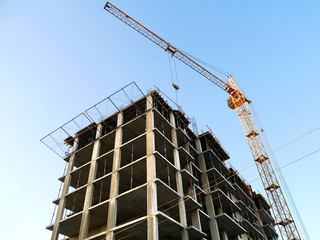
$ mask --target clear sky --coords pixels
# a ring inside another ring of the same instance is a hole
[[[64,162],[38,140],[42,137],[131,81],[135,81],[144,92],[155,85],[174,98],[167,55],[158,47],[121,22],[103,9],[105,1],[61,0],[51,1],[29,0],[0,0],[0,73],[1,137],[0,141],[1,155],[0,163],[2,188],[0,201],[2,208],[0,221],[1,239],[50,239],[50,231],[44,229],[50,222],[54,206],[51,201],[56,198],[59,186],[58,178],[63,174]],[[253,102],[272,148],[276,148],[320,125],[319,97],[320,41],[320,5],[319,1],[277,0],[260,1],[236,0],[169,1],[119,0],[112,3],[168,41],[183,50],[232,74],[235,79]],[[259,177],[255,166],[241,172],[253,162],[236,113],[226,107],[227,94],[182,64],[176,63],[181,90],[178,99],[187,115],[196,117],[199,131],[205,130],[207,123],[231,155],[231,162],[249,182]],[[319,182],[320,154],[318,153],[281,169],[311,238],[318,239],[320,234],[318,225],[320,211],[319,204],[320,192]],[[283,166],[320,148],[320,131],[316,131],[277,153],[278,165]],[[253,188],[263,192],[260,181],[253,181]]]

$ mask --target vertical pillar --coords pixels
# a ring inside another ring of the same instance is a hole
[[[185,168],[193,175],[193,171],[192,164],[191,165],[192,160],[190,158],[190,161],[186,164]],[[190,148],[188,144],[186,143],[184,144],[183,145],[183,146],[188,153],[190,153]],[[191,195],[193,195],[189,193],[190,190],[188,190],[188,194]]]
[[[155,157],[153,153],[155,150],[155,135],[153,131],[154,125],[154,112],[151,110],[152,106],[152,97],[150,94],[147,98],[147,103],[146,126],[146,143],[147,157],[146,161],[147,167],[146,165],[147,173],[147,206],[148,218],[147,222],[148,232],[148,240],[159,240],[158,231],[158,220],[156,216],[157,208],[157,186],[155,182],[156,176],[156,161]]]
[[[228,240],[228,238],[226,230],[222,229],[224,230],[221,230],[221,240]]]
[[[197,201],[196,190],[195,186],[193,185],[195,184],[193,184],[188,187],[188,192],[186,194],[188,195],[196,201]],[[195,177],[192,164],[192,161],[191,158],[189,163],[187,163],[187,170]],[[188,143],[186,143],[185,142],[184,147],[189,154],[190,152],[190,147]],[[192,221],[194,221],[195,218],[194,217]],[[196,159],[193,160],[196,161]]]
[[[190,186],[188,188],[188,193],[187,194],[196,201],[197,201],[196,194],[196,190],[194,185]]]
[[[119,112],[117,120],[117,128],[116,132],[114,149],[113,164],[113,169],[111,177],[110,194],[109,209],[108,213],[107,226],[106,240],[113,240],[114,238],[113,228],[116,226],[117,208],[117,200],[116,198],[118,194],[119,190],[119,174],[118,169],[120,168],[121,158],[121,151],[120,147],[122,144],[123,130],[121,126],[123,123],[123,114]]]
[[[191,213],[191,217],[192,225],[197,228],[201,231],[201,225],[199,213],[197,210],[193,210]],[[190,197],[197,201],[197,193],[195,185],[194,184],[188,187],[188,193]],[[189,164],[190,173],[195,177],[191,162]],[[190,149],[189,143],[188,145],[186,142],[185,146],[186,150],[191,154]],[[199,159],[194,159],[194,161],[197,161]]]
[[[87,185],[82,216],[79,235],[79,239],[81,240],[87,237],[90,216],[89,215],[89,209],[91,205],[94,191],[94,187],[93,182],[95,178],[96,174],[97,164],[96,158],[99,156],[100,148],[101,143],[99,139],[101,135],[102,130],[102,126],[100,123],[97,128],[96,135],[96,139],[97,139],[94,143],[93,148],[93,152],[91,158],[90,168],[89,172]]]
[[[193,210],[191,213],[192,225],[201,231],[202,229],[201,227],[201,223],[199,213],[197,210]]]
[[[178,170],[176,175],[177,189],[178,194],[180,195],[179,202],[180,223],[182,224],[184,228],[182,231],[182,240],[189,240],[188,231],[186,230],[187,226],[187,220],[185,204],[183,197],[184,196],[183,187],[183,183],[181,174]],[[178,143],[176,130],[175,117],[173,113],[171,113],[170,116],[170,121],[173,127],[172,132],[172,141],[175,147],[173,151],[173,152],[175,167],[179,170],[181,170],[179,153],[178,148]]]
[[[66,198],[65,196],[68,192],[71,180],[71,177],[70,172],[72,171],[74,164],[76,156],[75,151],[77,150],[78,146],[78,141],[77,137],[74,141],[73,147],[73,151],[70,156],[67,171],[65,175],[65,178],[64,183],[59,202],[59,204],[56,217],[54,224],[52,233],[51,240],[57,240],[59,236],[59,223],[62,218],[65,207],[66,202]]]
[[[197,151],[200,153],[199,158],[199,166],[202,171],[202,176],[203,188],[206,193],[205,201],[206,203],[207,212],[210,218],[209,223],[211,238],[214,239],[220,239],[219,235],[219,231],[217,222],[215,218],[215,211],[213,203],[211,193],[210,195],[211,188],[210,190],[210,185],[206,171],[206,168],[205,159],[202,153],[202,151],[201,144],[199,139],[197,139],[196,142]]]

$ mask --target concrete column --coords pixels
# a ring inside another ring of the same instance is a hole
[[[106,240],[113,240],[114,238],[113,228],[116,226],[117,208],[117,200],[116,198],[118,194],[119,190],[119,174],[118,169],[120,168],[121,158],[121,151],[120,147],[122,144],[123,130],[121,126],[123,123],[123,114],[119,112],[117,120],[117,125],[118,127],[116,131],[115,142],[114,150],[113,163],[113,169],[111,177],[110,194],[109,209],[108,214],[107,227]]]
[[[199,213],[197,210],[193,210],[191,213],[192,225],[199,229],[200,231],[202,230],[201,225],[201,223]]]
[[[205,199],[206,203],[207,211],[208,214],[211,219],[210,218],[209,223],[211,238],[214,239],[220,239],[219,234],[219,230],[215,216],[216,216],[214,207],[212,203],[212,196],[210,195],[206,195]]]
[[[184,147],[189,154],[190,152],[190,148],[188,143],[186,143],[185,142]]]
[[[52,233],[51,240],[57,240],[59,236],[59,223],[63,216],[64,211],[66,202],[66,200],[65,196],[68,192],[71,180],[71,177],[70,172],[72,171],[74,164],[76,156],[76,154],[74,152],[77,150],[78,146],[78,139],[75,139],[73,145],[73,151],[70,156],[67,171],[65,175],[65,178],[63,188],[61,194],[58,208],[56,218],[54,224]]]
[[[200,230],[202,229],[201,227],[201,223],[199,213],[197,210],[193,210],[191,213],[191,217],[192,225]],[[196,202],[197,200],[197,196],[196,187],[193,185],[188,187],[188,192],[189,196],[195,200]]]
[[[221,230],[221,240],[228,240],[228,238],[226,230],[222,229],[224,230]]]
[[[190,186],[188,188],[188,195],[196,201],[197,201],[197,195],[196,197],[197,192],[196,194],[196,189],[194,185]]]
[[[196,190],[194,185],[192,185],[188,187],[188,192],[185,194],[187,194],[194,199],[197,200],[196,197]],[[187,170],[195,177],[193,170],[192,164],[192,160],[190,159],[189,163],[187,165]],[[185,142],[184,147],[189,154],[191,155],[190,148],[189,144]],[[198,159],[194,159],[195,162]]]
[[[202,151],[201,144],[199,139],[197,139],[196,142],[197,151],[200,153],[199,158],[199,166],[203,173],[202,174],[201,179],[202,177],[203,188],[206,194],[205,199],[207,211],[208,214],[211,219],[209,221],[210,230],[211,238],[214,239],[220,239],[218,225],[216,220],[215,217],[216,216],[214,206],[212,201],[212,197],[210,193],[211,190],[208,178],[206,171],[205,159],[202,153]]]
[[[82,240],[87,237],[88,230],[89,224],[89,209],[91,205],[94,191],[94,186],[92,182],[94,181],[96,174],[97,167],[97,163],[96,159],[99,155],[101,142],[100,142],[99,138],[100,138],[102,130],[102,126],[100,123],[97,128],[96,135],[96,139],[98,139],[94,143],[93,148],[93,152],[91,158],[90,168],[89,172],[85,198],[82,216],[79,235],[79,240]]]
[[[177,188],[177,192],[178,192],[180,196],[179,201],[179,206],[180,222],[183,226],[184,228],[182,231],[182,240],[189,240],[188,231],[186,230],[187,226],[187,218],[186,214],[185,203],[183,199],[184,194],[183,189],[183,183],[181,173],[177,170],[176,176]],[[175,147],[173,151],[175,167],[179,170],[181,170],[179,154],[178,148],[178,144],[175,121],[175,117],[173,113],[171,113],[170,116],[170,121],[173,127],[172,132],[172,141]]]
[[[189,161],[186,165],[187,166],[184,166],[187,171],[189,171],[193,176],[193,172],[192,163],[191,165],[192,160],[190,158]],[[182,145],[188,153],[190,153],[190,149],[189,144],[186,143]]]
[[[146,141],[147,157],[146,161],[147,161],[146,165],[147,171],[147,204],[148,218],[147,222],[148,232],[148,240],[159,240],[158,227],[158,220],[155,214],[156,214],[158,208],[157,205],[157,186],[155,182],[156,176],[156,161],[155,157],[153,153],[155,150],[155,135],[153,131],[154,125],[154,114],[152,110],[150,110],[152,101],[152,97],[151,95],[147,97],[147,108],[148,110],[146,116]]]

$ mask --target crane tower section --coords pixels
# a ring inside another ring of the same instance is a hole
[[[242,95],[235,92],[230,94],[230,96],[227,101],[228,105],[231,109],[236,109],[247,140],[256,165],[262,182],[266,192],[269,202],[272,207],[272,211],[279,229],[282,239],[295,240],[300,238],[298,230],[288,206],[273,168],[261,138],[254,121],[250,110],[248,102],[244,101]],[[229,74],[229,84],[235,89],[240,90],[231,76]]]
[[[169,43],[164,40],[135,20],[108,2],[107,2],[104,9],[156,44],[174,57],[178,59],[185,64],[226,92],[230,95],[227,101],[228,107],[232,109],[236,109],[242,126],[251,151],[270,204],[272,207],[272,211],[280,233],[283,240],[300,240],[301,238],[283,193],[280,186],[268,155],[254,121],[249,106],[251,101],[245,97],[231,76],[232,75],[228,75],[229,81],[225,82],[216,76]]]

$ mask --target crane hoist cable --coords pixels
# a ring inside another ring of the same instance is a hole
[[[135,20],[109,2],[107,2],[104,9],[113,15],[145,37],[176,58],[229,94],[229,98],[227,100],[227,106],[233,110],[236,110],[248,143],[257,169],[266,192],[267,197],[273,213],[274,218],[279,230],[282,239],[291,239],[300,240],[301,238],[298,229],[290,211],[289,206],[282,191],[281,185],[278,180],[261,137],[251,113],[251,109],[249,105],[251,102],[240,89],[230,74],[228,77],[228,81],[225,82],[202,66],[201,64],[193,60],[174,46],[167,42]]]
[[[176,63],[175,58],[173,58],[174,68],[175,69],[176,81],[177,84],[175,85],[174,83],[173,86],[175,90],[176,96],[176,100],[177,104],[179,104],[178,99],[178,90],[180,90],[178,75]]]
[[[178,75],[176,63],[175,58],[173,58],[174,66],[176,77],[176,81],[178,86],[180,87]]]
[[[178,91],[180,88],[178,79],[178,75],[176,66],[175,62],[175,58],[173,58],[173,63],[174,61],[173,67],[175,71],[175,78],[172,70],[172,64],[171,60],[172,56],[168,53],[169,66],[171,79],[172,85],[175,91],[176,98],[176,102],[178,105]],[[176,80],[173,79],[176,78]]]
[[[173,73],[172,73],[171,58],[169,53],[168,56],[169,65],[171,80],[172,84],[174,84]]]

